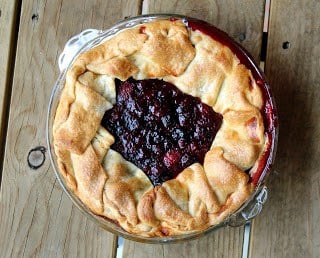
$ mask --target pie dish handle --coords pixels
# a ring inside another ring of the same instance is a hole
[[[245,224],[247,221],[251,220],[260,214],[265,203],[266,203],[268,196],[268,191],[267,187],[264,185],[260,187],[260,188],[254,196],[253,199],[250,200],[245,207],[230,217],[227,223],[227,225],[234,227],[240,226]]]
[[[89,42],[95,38],[101,35],[103,32],[102,30],[91,29],[87,29],[69,39],[65,45],[63,50],[58,59],[58,63],[60,71],[61,72],[69,66],[73,59],[80,50],[81,49]]]

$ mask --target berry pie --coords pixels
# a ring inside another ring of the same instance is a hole
[[[182,235],[202,231],[223,221],[241,207],[254,191],[270,152],[270,125],[268,111],[269,103],[261,80],[249,66],[252,66],[236,44],[222,32],[207,23],[191,19],[183,20],[174,18],[148,22],[121,31],[100,44],[79,54],[68,70],[53,124],[53,142],[59,170],[70,190],[95,214],[112,221],[131,234],[147,237]]]

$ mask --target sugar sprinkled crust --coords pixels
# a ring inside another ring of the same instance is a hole
[[[240,63],[235,54],[227,47],[196,30],[190,30],[179,20],[171,21],[163,20],[148,23],[123,31],[102,44],[79,55],[67,73],[65,84],[56,113],[53,128],[54,147],[60,172],[64,177],[68,186],[95,214],[104,216],[117,222],[128,232],[147,237],[185,234],[202,230],[221,222],[240,207],[255,189],[245,171],[255,166],[265,149],[266,140],[261,112],[263,101],[262,93],[248,69]],[[165,182],[160,186],[153,187],[146,175],[141,170],[110,148],[114,141],[114,137],[100,125],[104,112],[112,107],[115,102],[115,78],[124,81],[130,77],[140,80],[154,78],[162,79],[173,84],[183,92],[199,98],[223,116],[223,123],[205,157],[204,164],[195,163],[185,169],[174,179]]]

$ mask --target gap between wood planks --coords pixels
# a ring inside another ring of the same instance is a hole
[[[264,71],[267,52],[268,35],[269,25],[270,10],[271,0],[265,0],[264,14],[263,29],[262,40],[261,44],[260,59],[260,63],[259,65],[262,71]],[[250,248],[252,239],[251,238],[251,232],[252,224],[250,220],[249,222],[245,224],[244,236],[243,239],[242,258],[248,258],[253,256],[250,253]]]
[[[3,146],[0,149],[0,187],[1,189],[2,175],[4,161],[7,131],[8,125],[11,98],[13,82],[14,74],[14,70],[16,58],[16,54],[18,38],[20,21],[21,12],[22,0],[17,0],[15,1],[12,26],[12,32],[11,37],[9,42],[10,45],[8,59],[8,64],[7,62],[8,68],[7,72],[8,74],[7,79],[5,83],[5,89],[3,98],[4,98],[2,114],[1,129],[2,135],[0,135],[0,146]]]

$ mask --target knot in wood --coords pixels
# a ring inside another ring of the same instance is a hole
[[[36,13],[34,13],[31,18],[33,22],[34,21],[38,21],[39,17],[40,16]]]
[[[27,159],[28,165],[30,168],[35,170],[39,168],[43,165],[46,158],[45,156],[46,148],[43,146],[39,146],[34,148],[29,151]]]
[[[239,41],[242,42],[246,39],[246,34],[245,33],[241,33],[239,36]]]
[[[282,48],[285,49],[289,49],[291,45],[290,42],[286,41],[284,43],[283,41]]]

